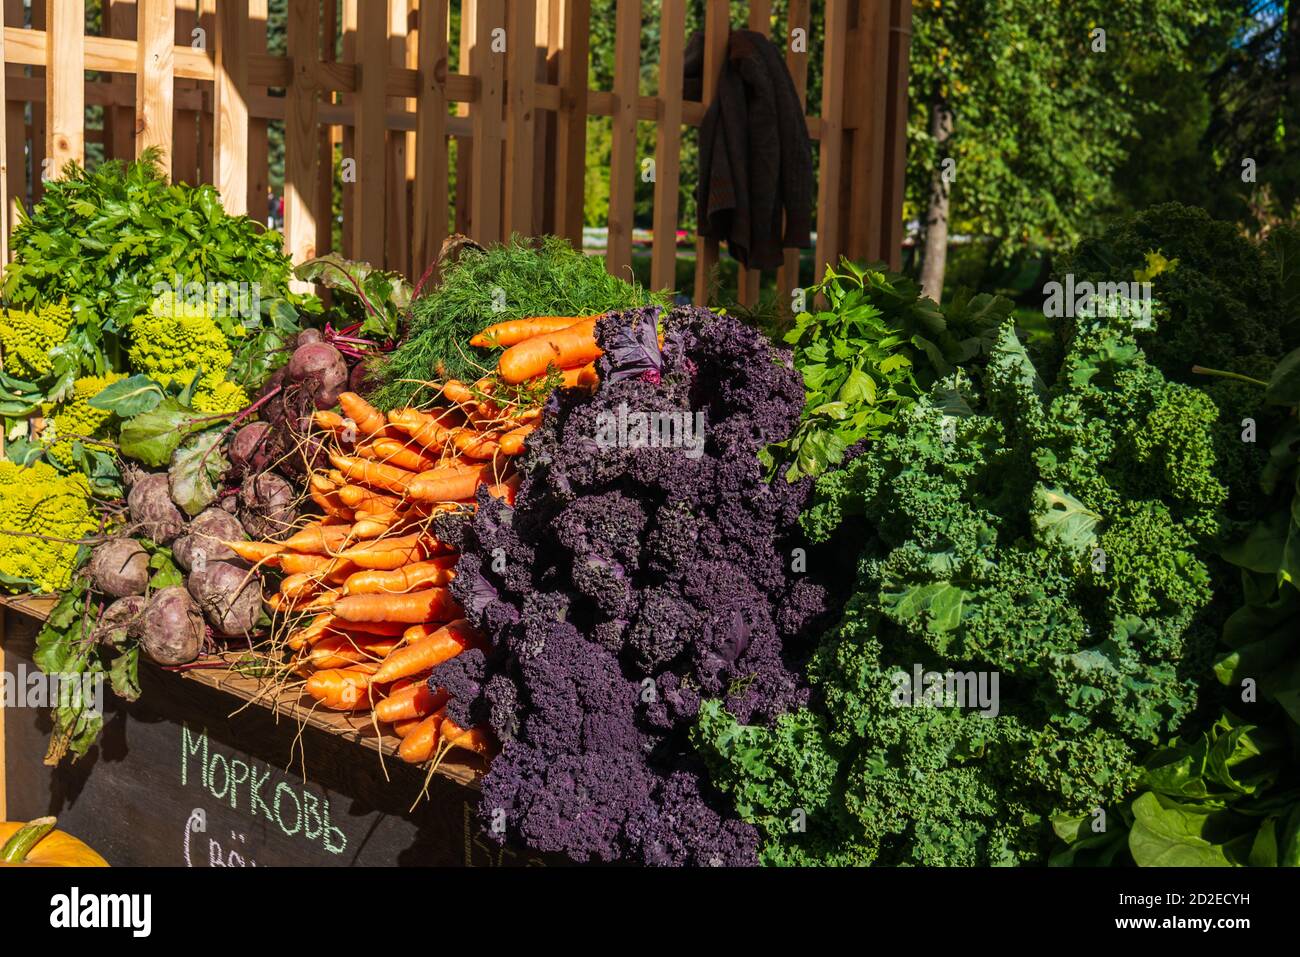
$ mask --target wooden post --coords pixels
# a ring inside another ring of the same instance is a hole
[[[342,189],[342,253],[349,258],[354,258],[356,254],[354,244],[357,231],[357,213],[354,201],[356,192],[354,182],[349,182],[345,174]],[[345,63],[357,64],[358,0],[342,0],[342,58]],[[341,150],[346,173],[346,164],[355,164],[357,155],[356,128],[350,124],[341,128]],[[356,92],[342,94],[341,100],[344,105],[350,106],[355,114],[357,99]]]
[[[84,0],[46,0],[46,64],[47,153],[52,177],[61,177],[64,165],[71,162],[84,164],[85,77],[84,56],[84,33],[85,11]]]
[[[0,118],[0,283],[9,260],[10,209],[9,204],[9,158],[7,144],[8,131],[6,122]],[[7,103],[6,94],[4,24],[0,15],[0,104]],[[4,797],[3,704],[0,702],[0,821],[6,820],[3,812]],[[0,644],[0,673],[3,673],[3,648]],[[0,620],[0,643],[3,641],[3,622]],[[0,615],[5,614],[0,608]]]
[[[30,199],[33,204],[39,202],[43,196],[45,177],[53,172],[45,161],[47,156],[47,126],[49,105],[48,100],[45,105],[32,102],[29,144],[31,188]],[[47,7],[41,0],[31,0],[31,25],[34,30],[45,30]],[[46,66],[32,66],[31,71],[33,80],[45,81],[47,70]]]
[[[504,29],[505,17],[504,0],[478,0],[476,7],[475,39],[471,55],[472,72],[479,79],[479,95],[471,110],[472,130],[474,141],[474,183],[471,199],[472,237],[482,245],[501,239],[502,161],[502,115],[505,62],[504,51],[493,50],[494,31]]]
[[[507,69],[505,191],[503,237],[509,237],[514,231],[526,237],[534,234],[534,201],[537,190],[536,149],[536,38],[537,0],[514,0],[509,11],[511,18],[507,40]]]
[[[356,34],[358,88],[354,98],[355,181],[351,185],[353,196],[353,242],[351,256],[380,267],[384,264],[385,214],[384,186],[385,176],[386,83],[388,58],[387,42],[388,18],[372,15],[378,11],[371,11],[372,16],[358,16]]]
[[[448,214],[448,148],[446,132],[448,111],[445,91],[448,51],[448,0],[421,0],[420,11],[418,66],[420,77],[417,104],[416,167],[414,210],[413,261],[410,275],[413,283],[436,258],[447,234]]]
[[[882,258],[880,243],[885,170],[885,128],[888,79],[889,8],[893,0],[861,0],[856,24],[848,30],[847,45],[854,55],[846,58],[844,84],[850,89],[875,90],[874,96],[850,98],[845,104],[845,123],[849,148],[845,161],[850,177],[848,215],[841,239],[844,254],[856,261],[876,261]]]
[[[457,150],[455,212],[455,232],[467,235],[473,235],[472,211],[470,199],[473,189],[474,157],[474,143],[471,137],[457,137]],[[459,60],[458,72],[463,75],[473,75],[472,56],[476,33],[477,0],[462,0],[461,9],[460,35],[457,39]],[[456,108],[457,116],[469,118],[472,105],[459,101]]]
[[[535,231],[542,235],[555,233],[555,198],[553,189],[549,188],[555,177],[555,115],[553,110],[538,108],[535,112],[534,134],[535,138],[534,157],[535,167],[533,221]],[[558,56],[559,34],[558,0],[538,0],[535,39],[536,70],[535,77],[537,82],[556,85],[558,81]],[[542,188],[535,187],[538,183],[543,184]]]
[[[134,140],[134,155],[138,157],[147,148],[158,147],[162,150],[161,163],[166,175],[172,177],[176,171],[173,165],[173,69],[174,63],[175,5],[169,0],[139,0],[137,8],[137,25],[136,114]]]
[[[173,146],[171,150],[171,173],[173,181],[195,184],[201,181],[198,156],[199,112],[194,110],[173,109]],[[193,41],[193,31],[197,28],[196,0],[176,0],[174,13],[176,45],[189,47]],[[178,91],[188,91],[197,89],[197,80],[177,78],[174,82],[174,88]]]
[[[750,306],[757,305],[759,298],[762,271],[757,269],[749,269],[742,266],[739,271],[738,292],[738,300],[740,304]],[[766,35],[770,29],[772,6],[771,0],[751,0],[747,24],[749,30]]]
[[[806,101],[808,62],[807,46],[810,29],[809,0],[790,0],[786,34],[784,38],[787,66],[791,73],[801,106],[806,110]],[[783,316],[791,310],[793,290],[802,284],[799,273],[800,259],[800,249],[786,249],[783,253],[783,264],[778,274],[777,285],[778,309]],[[795,52],[793,40],[796,30],[801,30],[804,43],[804,52]],[[814,276],[814,283],[820,277]]]
[[[841,249],[839,205],[841,174],[845,62],[847,46],[848,0],[826,0],[819,176],[816,254],[814,264],[814,276],[821,277],[826,265],[836,263]]]
[[[104,109],[105,144],[105,158],[128,160],[135,155],[135,114],[131,106],[111,106]],[[104,0],[102,17],[105,35],[125,39],[137,39],[138,12],[136,0]],[[135,77],[118,73],[110,74],[109,81],[112,86],[128,86],[134,83],[140,74],[137,68]]]
[[[706,110],[712,101],[723,64],[730,29],[729,6],[726,0],[707,0],[704,37],[705,47],[702,102]],[[696,267],[694,300],[697,305],[707,305],[711,272],[719,259],[719,242],[716,238],[697,236]],[[702,169],[699,174],[703,178],[709,174]]]
[[[248,190],[247,211],[249,217],[263,224],[267,224],[269,217],[269,145],[267,120],[250,117],[248,121],[248,165],[247,186]],[[268,13],[268,0],[249,0],[247,35],[249,53],[267,54]],[[255,90],[250,89],[250,95],[257,94],[265,96],[268,91],[266,87],[259,87]]]
[[[199,183],[214,184],[218,183],[214,172],[215,130],[215,86],[209,91],[206,82],[199,87],[205,91],[204,106],[196,115],[198,131],[198,145],[197,154]],[[214,8],[216,0],[196,0],[196,25],[193,29],[198,30],[210,58],[212,58],[217,31]]]
[[[616,9],[614,79],[615,109],[612,124],[610,194],[607,227],[606,265],[609,272],[625,280],[631,280],[632,227],[638,166],[636,154],[637,114],[640,68],[640,40],[642,13],[640,0],[618,0]]]
[[[316,256],[317,224],[311,201],[317,186],[318,145],[317,140],[317,64],[319,55],[320,7],[317,0],[289,0],[287,26],[287,52],[293,64],[292,82],[286,91],[284,208],[286,249],[295,266]]]
[[[341,136],[341,128],[334,126],[324,126],[319,128],[317,135],[318,162],[317,167],[317,186],[314,201],[317,227],[316,254],[323,255],[333,250],[333,235],[334,215],[333,210],[335,145]],[[336,45],[338,33],[338,13],[337,0],[324,0],[322,16],[322,62],[331,63],[337,60]]]
[[[556,178],[556,233],[570,240],[578,250],[582,248],[588,84],[590,0],[560,0],[561,33],[559,59],[560,108],[557,115]]]
[[[410,266],[409,198],[406,189],[408,133],[401,130],[388,130],[386,136],[386,184],[383,199],[387,206],[386,217],[385,265],[389,269],[404,273]],[[387,42],[389,65],[400,69],[406,67],[407,18],[409,0],[389,0]],[[405,97],[388,97],[386,109],[404,110],[407,105]]]
[[[886,121],[886,173],[884,178],[886,190],[881,202],[884,213],[881,225],[881,248],[892,270],[901,270],[903,232],[904,226],[902,219],[906,157],[908,78],[910,66],[910,47],[912,10],[910,0],[891,0],[889,67],[889,100]]]
[[[248,0],[221,0],[216,12],[213,142],[213,176],[226,212],[233,215],[245,214],[248,209],[249,131],[248,120]]]
[[[651,286],[655,290],[676,289],[676,234],[678,222],[682,128],[682,84],[685,35],[685,0],[662,0],[658,94],[663,110],[657,127],[653,223]]]
[[[27,194],[27,126],[25,116],[25,103],[6,99],[3,103],[6,132],[5,157],[7,172],[6,210],[10,223],[15,222],[19,207],[25,205]],[[6,25],[21,29],[24,17],[23,0],[3,0],[3,18]],[[8,78],[21,77],[24,68],[17,65],[2,67]]]

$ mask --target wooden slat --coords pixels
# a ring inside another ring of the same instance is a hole
[[[806,107],[808,62],[808,52],[796,52],[793,48],[793,39],[796,30],[802,30],[806,41],[810,28],[810,0],[790,0],[787,18],[787,28],[783,39],[786,53],[786,63],[791,75],[802,107]],[[800,254],[799,249],[786,249],[783,253],[783,263],[777,276],[777,305],[782,315],[790,315],[793,290],[801,285],[801,278],[799,274]]]
[[[186,102],[189,96],[200,96],[196,80],[177,77],[173,84],[175,96],[173,115],[173,141],[171,167],[173,181],[194,184],[199,181],[198,140],[199,117],[197,110],[189,108]],[[192,32],[197,24],[196,5],[195,0],[177,0],[175,7],[175,38],[178,47],[188,48],[192,40]]]
[[[767,35],[771,29],[772,9],[772,0],[750,0],[747,24],[749,30]]]
[[[448,52],[448,0],[421,0],[418,62],[423,80],[417,102],[416,168],[414,211],[413,260],[410,274],[413,281],[434,261],[447,234],[448,214],[448,185],[447,104],[442,79],[446,75]]]
[[[214,103],[213,174],[225,210],[232,215],[245,214],[248,210],[249,136],[247,57],[248,39],[248,0],[222,0],[216,12]]]
[[[674,289],[676,285],[676,232],[678,223],[682,121],[682,82],[685,35],[685,0],[663,0],[661,16],[659,82],[658,94],[664,109],[662,118],[658,124],[656,140],[651,285],[653,289]]]
[[[385,207],[383,195],[385,180],[385,112],[386,102],[385,75],[388,69],[387,18],[373,15],[373,10],[371,16],[358,16],[356,35],[357,58],[361,68],[360,87],[353,100],[355,115],[356,182],[351,185],[354,197],[352,210],[354,214],[352,256],[379,266],[384,263]]]
[[[6,767],[7,761],[5,731],[5,715],[9,708],[0,706],[0,821],[8,821]],[[5,673],[5,646],[8,610],[0,606],[0,675]],[[0,37],[0,63],[3,63],[2,53],[4,44]],[[4,262],[8,263],[6,255]],[[1,86],[4,79],[0,79]]]
[[[534,202],[537,191],[535,90],[537,67],[535,41],[537,26],[537,0],[515,0],[509,8],[510,22],[507,50],[507,68],[505,189],[503,235],[508,237],[514,231],[526,237],[534,234]]]
[[[821,115],[823,135],[820,144],[816,255],[814,263],[814,274],[821,277],[827,264],[836,263],[841,249],[841,226],[839,212],[842,150],[845,59],[847,52],[848,0],[827,0],[826,10]]]
[[[314,67],[319,57],[320,11],[318,0],[288,0],[287,49],[295,65],[295,75],[286,92],[284,216],[286,250],[296,265],[316,256],[317,224],[312,202],[317,186],[318,145],[317,140],[317,93]]]
[[[386,136],[385,152],[386,170],[386,185],[383,198],[387,206],[386,217],[385,264],[387,268],[404,273],[410,266],[409,198],[406,187],[408,136],[407,131],[388,129]],[[388,0],[387,48],[390,72],[405,69],[406,55],[408,0]],[[389,96],[387,109],[407,110],[406,98]]]
[[[134,83],[136,100],[135,111],[136,116],[133,155],[138,156],[149,147],[157,147],[162,151],[161,166],[169,177],[173,176],[173,60],[176,6],[169,0],[139,0],[137,11],[137,26],[139,61],[137,68],[140,80]]]
[[[579,249],[582,245],[588,84],[590,0],[560,0],[561,31],[559,57],[559,83],[561,95],[557,116],[556,153],[556,233],[568,239]]]
[[[104,111],[104,122],[106,141],[106,157],[128,160],[135,155],[135,109],[128,107],[115,107]],[[138,13],[136,0],[103,0],[104,32],[113,38],[132,40],[136,39]],[[109,83],[121,85],[132,82],[130,78],[122,74],[110,74]]]
[[[349,258],[356,257],[354,246],[357,231],[355,199],[356,194],[355,183],[347,181],[346,176],[342,185],[342,224],[341,237],[343,254]],[[341,20],[342,40],[342,58],[351,66],[357,59],[358,0],[342,0]],[[340,94],[340,102],[345,108],[349,116],[348,123],[341,128],[341,145],[343,164],[355,163],[357,154],[354,124],[352,120],[356,105],[356,97],[354,91]],[[320,71],[321,83],[325,83],[330,71],[336,64],[322,64]],[[355,84],[350,88],[355,90]]]
[[[9,260],[9,241],[11,214],[9,206],[9,154],[7,140],[9,133],[6,122],[0,118],[0,283]],[[6,820],[4,813],[4,741],[3,714],[0,714],[0,821]],[[3,31],[0,31],[0,103],[7,103],[6,79],[4,67],[4,44]],[[0,620],[0,674],[3,674],[3,622]],[[0,713],[5,709],[0,704]]]
[[[84,123],[85,119],[84,86],[85,59],[83,46],[85,14],[84,0],[47,0],[46,62],[47,118],[46,152],[50,162],[50,172],[53,177],[61,176],[63,168],[68,161],[84,165]]]
[[[45,180],[50,174],[49,166],[46,162],[46,126],[48,109],[32,109],[29,135],[30,199],[33,204],[42,200]],[[39,63],[45,64],[45,41],[46,5],[40,0],[34,0],[30,5],[31,34],[40,32]],[[45,88],[46,68],[42,65],[32,67],[31,76],[40,82],[41,87]],[[7,39],[12,42],[14,36],[10,35]]]
[[[889,70],[889,106],[886,121],[886,192],[881,201],[884,216],[882,221],[881,246],[892,270],[900,269],[902,260],[904,183],[906,164],[908,102],[908,78],[910,66],[910,43],[912,28],[912,10],[910,0],[891,0],[891,11]]]
[[[862,0],[855,23],[848,32],[845,84],[849,89],[869,89],[880,92],[872,97],[850,97],[845,104],[846,148],[844,162],[849,174],[848,212],[841,238],[844,254],[857,262],[877,261],[882,258],[880,238],[885,171],[885,130],[888,75],[889,15],[890,0]]]
[[[455,232],[470,236],[473,230],[471,219],[472,211],[470,198],[473,190],[473,146],[472,137],[457,137],[456,191],[454,213]],[[465,73],[471,72],[471,52],[474,46],[477,0],[462,0],[461,7],[460,34],[457,39],[459,70]],[[456,118],[469,121],[470,105],[467,100],[457,104]]]
[[[483,245],[501,239],[502,159],[502,112],[504,92],[505,54],[491,50],[494,30],[505,28],[505,0],[477,0],[474,47],[471,52],[472,73],[479,77],[482,85],[480,98],[471,108],[474,142],[474,167],[470,218],[473,238]]]
[[[640,38],[642,15],[640,0],[618,0],[616,10],[614,93],[618,104],[612,126],[610,193],[607,230],[606,265],[610,273],[626,280],[631,279],[632,232],[636,182],[639,174],[636,152],[636,111],[640,70]]]
[[[730,27],[728,3],[724,0],[708,0],[705,23],[705,48],[702,103],[706,109],[713,98],[724,59]],[[697,305],[707,305],[710,274],[718,261],[719,242],[716,238],[699,236],[696,245],[696,267],[694,300]]]
[[[334,145],[341,140],[341,128],[329,125],[319,127],[317,135],[318,160],[317,165],[317,187],[313,202],[315,219],[317,224],[316,255],[323,255],[333,250]],[[321,64],[329,63],[337,59],[336,46],[338,34],[338,13],[337,0],[324,0],[320,13],[322,25],[321,35],[322,51]],[[318,76],[320,70],[313,70],[313,80]]]
[[[757,304],[759,299],[762,271],[741,267],[739,271],[738,300],[741,304],[751,306]],[[747,22],[748,29],[767,35],[771,26],[772,0],[750,0]]]
[[[266,224],[269,214],[269,153],[268,122],[249,113],[248,126],[247,215],[257,221]],[[248,12],[247,41],[250,55],[267,52],[268,16],[268,0],[249,0]],[[249,97],[267,94],[267,87],[249,78]]]
[[[535,35],[536,70],[533,87],[535,118],[534,129],[535,183],[548,184],[554,182],[555,154],[555,142],[554,111],[542,108],[537,102],[536,92],[539,85],[553,83],[558,76],[559,20],[558,15],[558,0],[538,0]],[[555,230],[555,216],[554,193],[552,189],[534,187],[533,222],[535,231],[541,235],[553,234]]]
[[[211,76],[201,76],[194,74],[191,78],[203,80],[212,79],[213,85],[212,89],[202,86],[208,96],[215,100],[215,70],[213,54],[217,40],[214,6],[217,0],[197,0],[196,8],[197,24],[205,43],[204,49],[196,49],[187,45],[177,50],[176,65],[178,75],[187,76],[183,69],[187,62],[198,61]],[[216,113],[214,103],[210,101],[207,107],[197,112],[198,136],[198,176],[201,183],[214,184],[215,117]]]
[[[23,78],[24,67],[10,64],[4,66],[7,84],[4,112],[6,128],[6,140],[5,157],[8,173],[7,209],[11,222],[15,222],[18,208],[26,204],[27,192],[27,126],[22,102],[10,98],[14,96],[12,80]],[[5,23],[15,28],[23,22],[25,14],[23,0],[3,0],[3,18]],[[6,26],[5,37],[6,62],[9,60],[10,49],[8,31]]]

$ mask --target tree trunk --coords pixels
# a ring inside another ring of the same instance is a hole
[[[947,157],[947,146],[952,130],[952,111],[944,101],[938,99],[931,108],[931,133],[937,145],[936,166],[932,173],[928,205],[924,222],[924,247],[921,277],[922,294],[940,302],[946,267],[949,219],[949,184],[945,178],[944,161]]]

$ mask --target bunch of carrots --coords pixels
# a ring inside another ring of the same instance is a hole
[[[470,340],[473,345],[505,346],[496,375],[469,386],[453,381],[442,385],[442,403],[432,409],[403,408],[384,415],[354,392],[340,395],[341,413],[316,412],[315,425],[333,438],[329,467],[309,476],[308,493],[323,515],[282,541],[226,543],[243,558],[283,573],[278,591],[266,601],[272,611],[293,621],[286,640],[293,669],[306,680],[305,691],[325,708],[353,712],[368,710],[400,738],[399,757],[410,763],[423,763],[460,747],[489,757],[495,745],[487,728],[459,728],[446,714],[447,693],[428,684],[432,669],[467,649],[483,645],[484,638],[467,622],[449,589],[459,555],[431,533],[432,520],[441,510],[473,508],[479,487],[511,503],[520,478],[514,460],[540,419],[540,405],[492,398],[496,386],[548,382],[559,369],[564,385],[595,386],[594,318],[546,317],[495,324]]]

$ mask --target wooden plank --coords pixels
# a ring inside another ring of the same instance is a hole
[[[317,95],[315,66],[319,57],[320,7],[317,0],[289,0],[287,23],[287,49],[295,65],[293,80],[286,91],[284,218],[286,249],[295,266],[316,256],[317,228],[316,215],[313,209],[313,198],[318,185]]]
[[[904,228],[903,216],[904,183],[906,167],[908,101],[908,85],[912,12],[910,0],[892,0],[890,26],[888,111],[886,119],[886,192],[881,201],[883,212],[881,243],[882,251],[893,270],[901,269]]]
[[[198,40],[201,46],[177,49],[176,66],[179,75],[187,75],[182,71],[187,61],[199,63],[211,75],[207,77],[194,74],[192,78],[201,80],[212,79],[213,85],[210,89],[205,84],[200,87],[206,94],[205,107],[197,111],[199,182],[211,184],[217,183],[214,175],[215,123],[215,60],[213,52],[216,41],[216,28],[214,7],[216,0],[198,0],[196,4]]]
[[[388,68],[387,18],[372,15],[358,17],[356,33],[357,59],[361,69],[359,89],[354,98],[355,182],[351,184],[353,195],[353,235],[352,256],[380,266],[384,261],[385,207],[383,196],[385,180],[385,109],[386,105],[385,74]]]
[[[861,0],[857,23],[848,30],[844,83],[848,89],[869,89],[878,92],[874,96],[850,97],[845,103],[846,150],[844,163],[849,172],[848,212],[841,240],[844,254],[856,261],[876,261],[881,258],[880,233],[882,219],[881,198],[884,192],[885,126],[888,73],[889,9],[891,0]]]
[[[743,266],[739,268],[738,287],[738,300],[740,304],[748,306],[756,305],[759,299],[762,271],[749,269]],[[772,0],[750,0],[747,24],[749,30],[767,35],[771,29]]]
[[[33,204],[39,202],[43,196],[45,179],[51,174],[46,159],[46,131],[48,108],[38,110],[33,105],[29,132],[30,200]],[[45,89],[46,63],[45,44],[46,5],[38,0],[30,0],[31,33],[34,37],[40,31],[37,63],[43,65],[34,65],[31,70],[31,77],[40,81],[41,87]],[[10,44],[14,38],[11,33],[6,39]]]
[[[682,118],[682,82],[685,34],[685,0],[662,0],[658,94],[665,110],[657,126],[656,139],[651,286],[655,290],[676,288],[676,234],[678,223]]]
[[[534,235],[535,196],[537,192],[535,87],[537,76],[536,41],[538,6],[536,0],[516,0],[509,8],[510,22],[507,44],[507,66],[505,191],[503,237],[516,232],[524,236]]]
[[[448,113],[443,81],[447,72],[449,0],[421,0],[420,11],[418,63],[423,81],[417,102],[416,161],[412,278],[415,282],[436,258],[447,233],[449,160],[446,133]]]
[[[333,251],[333,235],[334,215],[333,211],[335,144],[341,141],[341,127],[325,125],[318,128],[317,139],[318,158],[317,165],[317,186],[313,204],[317,226],[316,247],[317,256]],[[322,18],[322,51],[321,66],[337,59],[338,11],[337,0],[324,0],[320,14]],[[318,76],[320,70],[313,70],[313,79]],[[327,94],[327,100],[333,94]]]
[[[553,83],[558,77],[558,55],[559,35],[558,0],[540,0],[537,5],[537,14],[534,37],[536,70],[532,87],[535,117],[534,128],[535,144],[534,148],[535,168],[533,216],[534,230],[541,236],[555,233],[554,218],[555,214],[554,191],[549,188],[537,188],[536,184],[554,183],[555,165],[554,110],[543,108],[537,100],[537,90],[540,85]]]
[[[787,21],[787,29],[784,38],[787,67],[791,74],[801,106],[806,109],[808,63],[807,46],[810,28],[810,0],[790,0]],[[783,253],[783,263],[778,272],[777,283],[777,305],[781,315],[790,316],[793,290],[800,287],[802,282],[799,272],[800,262],[800,250],[787,248]],[[802,51],[796,51],[794,41],[797,31],[801,31],[804,44]]]
[[[768,35],[772,25],[772,0],[750,0],[747,24],[749,30]]]
[[[472,211],[470,198],[473,190],[473,146],[472,137],[462,136],[457,138],[456,188],[454,215],[455,232],[467,235],[472,233]],[[461,8],[460,34],[458,38],[458,70],[466,74],[472,73],[471,52],[474,46],[477,0],[462,0]],[[456,118],[468,121],[470,116],[470,101],[462,101],[457,104]]]
[[[849,0],[826,0],[821,116],[823,135],[820,143],[819,162],[819,189],[817,219],[817,239],[813,275],[822,276],[826,265],[836,263],[841,251],[841,226],[838,205],[841,193],[839,188],[842,172],[844,88],[845,60],[847,52],[848,10]]]
[[[269,217],[269,140],[268,121],[250,114],[248,121],[248,140],[247,213],[249,217],[266,225]],[[268,0],[249,0],[247,36],[249,54],[267,53],[268,17]],[[265,95],[268,88],[250,79],[249,96]]]
[[[248,212],[249,134],[247,56],[249,47],[248,24],[249,0],[222,0],[216,12],[213,148],[213,176],[227,214],[239,215]]]
[[[561,20],[559,57],[559,84],[561,95],[557,116],[555,181],[556,204],[556,233],[570,240],[576,248],[581,249],[584,205],[584,184],[586,165],[586,128],[588,85],[590,0],[560,0],[559,13]]]
[[[132,107],[114,107],[104,111],[106,142],[105,157],[128,160],[135,155],[135,113]],[[105,33],[113,38],[132,40],[136,39],[138,13],[136,0],[103,0],[103,20]],[[114,72],[108,82],[118,85],[132,85],[132,77]]]
[[[356,228],[356,220],[354,179],[349,180],[346,165],[356,163],[356,145],[355,130],[352,120],[354,114],[356,97],[354,91],[340,94],[340,102],[346,109],[349,115],[349,121],[341,130],[341,146],[344,169],[342,189],[342,222],[341,237],[343,254],[349,258],[355,258],[354,243]],[[342,0],[341,22],[342,38],[342,59],[355,70],[357,48],[358,0]],[[323,83],[333,64],[323,65],[320,74]],[[350,88],[355,91],[355,82]]]
[[[636,152],[637,121],[636,116],[640,70],[640,40],[642,13],[640,0],[618,0],[616,7],[614,81],[614,93],[618,104],[612,126],[610,193],[607,229],[606,265],[609,272],[626,280],[631,279],[632,233],[636,182],[639,174]]]
[[[170,178],[176,174],[173,165],[173,59],[176,9],[171,0],[139,0],[137,25],[139,60],[137,68],[140,79],[134,83],[136,103],[133,155],[138,156],[151,147],[160,148],[162,168]]]
[[[66,163],[84,164],[84,133],[85,111],[84,93],[85,75],[84,36],[85,0],[46,0],[46,62],[47,114],[46,149],[52,178],[60,176]]]
[[[706,109],[713,98],[724,59],[730,29],[729,4],[724,0],[708,0],[705,17],[705,46],[702,103]],[[717,238],[699,236],[696,243],[696,267],[694,300],[697,305],[707,305],[711,272],[718,262],[719,242]]]
[[[0,821],[8,821],[7,783],[6,776],[7,760],[5,718],[8,708],[0,705]],[[0,675],[6,674],[6,665],[5,646],[7,635],[7,621],[9,614],[7,609],[0,607]],[[3,38],[0,38],[0,63],[3,63]],[[7,250],[7,221],[6,224],[6,246]],[[5,680],[11,680],[6,675]],[[0,79],[0,85],[4,80]],[[4,263],[8,261],[6,256]]]
[[[199,181],[198,140],[199,118],[198,111],[182,104],[189,95],[199,96],[198,84],[192,79],[177,77],[174,82],[176,100],[174,104],[173,119],[172,181],[194,184]],[[192,41],[192,31],[197,27],[196,0],[177,0],[175,7],[175,39],[178,48],[188,48]]]
[[[472,73],[480,79],[481,89],[479,100],[471,106],[474,143],[474,168],[471,198],[471,236],[482,245],[501,240],[502,160],[502,113],[504,93],[505,52],[493,48],[493,44],[501,35],[494,32],[505,28],[505,0],[477,0],[474,43],[471,53]]]
[[[3,21],[9,25],[5,30],[5,60],[4,71],[8,81],[4,106],[6,133],[5,159],[8,173],[7,210],[11,223],[15,222],[19,208],[25,206],[27,195],[27,127],[24,102],[13,98],[13,80],[23,78],[24,68],[10,63],[11,55],[9,40],[9,29],[13,28],[17,32],[27,32],[16,29],[25,19],[23,0],[3,0]]]
[[[9,154],[7,140],[9,133],[6,122],[0,118],[0,282],[2,282],[5,269],[9,261],[9,242],[11,215],[9,204]],[[0,704],[0,821],[6,820],[4,813],[4,779],[3,706]],[[0,30],[0,103],[7,102],[3,32]],[[0,622],[0,673],[3,673],[3,624]]]
[[[387,268],[404,273],[410,268],[409,196],[407,192],[406,175],[409,132],[389,129],[386,135],[385,155],[386,165],[386,186],[383,199],[387,203],[385,254]],[[387,48],[390,69],[403,69],[406,62],[408,0],[388,0]],[[409,107],[405,97],[389,97],[387,108],[404,110]]]

